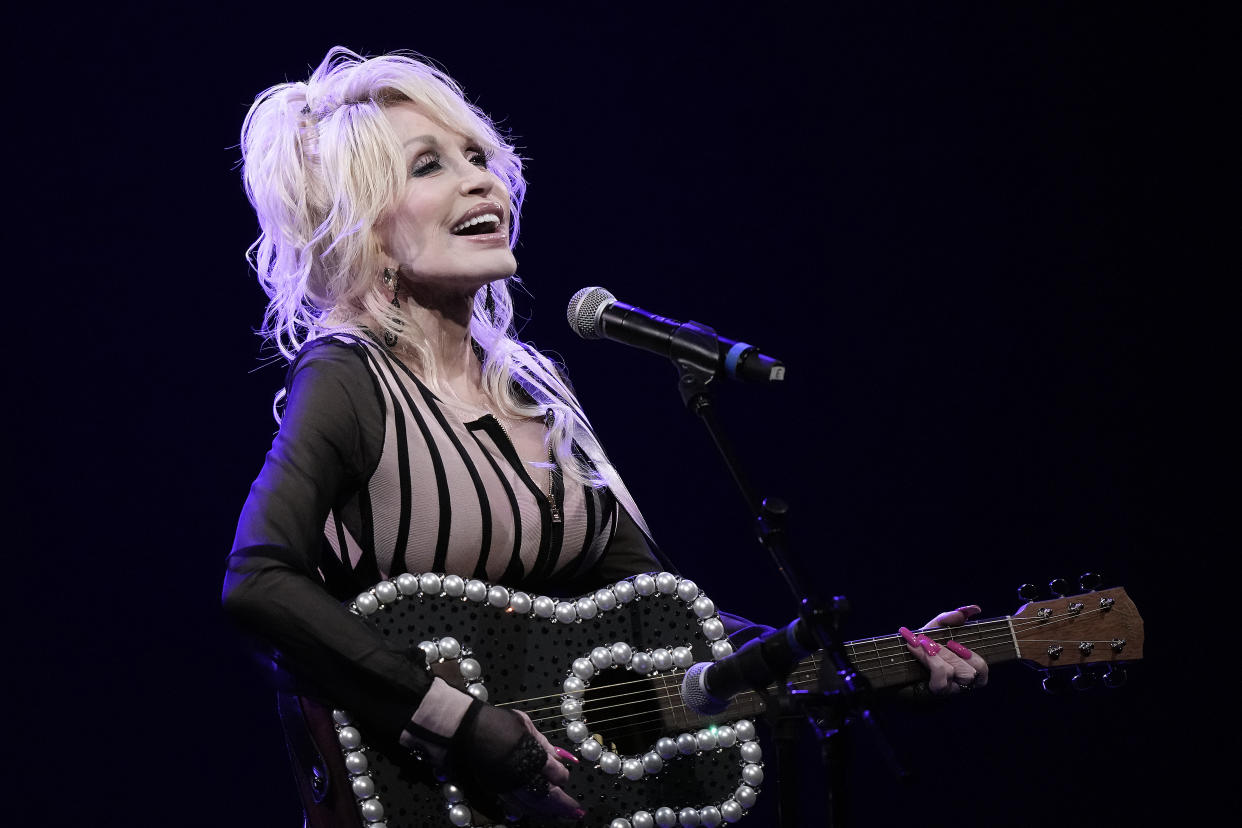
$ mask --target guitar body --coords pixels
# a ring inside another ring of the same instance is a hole
[[[763,776],[753,723],[719,717],[720,730],[705,731],[706,721],[681,708],[678,690],[686,666],[726,656],[731,650],[715,608],[692,582],[664,573],[635,577],[574,601],[558,601],[450,576],[404,575],[360,595],[350,607],[399,648],[423,648],[430,670],[488,703],[525,711],[549,740],[581,757],[564,789],[587,809],[583,825],[609,827],[619,818],[634,828],[679,824],[684,809],[694,808],[701,825],[717,825],[738,820],[753,803]],[[389,757],[368,743],[365,732],[354,726],[347,711],[334,711],[337,735],[359,804],[361,824],[386,828],[491,824],[471,808],[463,792],[436,779],[429,765],[407,755]],[[521,825],[541,824],[529,817]]]

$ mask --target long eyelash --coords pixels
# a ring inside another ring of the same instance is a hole
[[[413,177],[425,174],[435,168],[439,166],[439,155],[435,153],[429,153],[418,157],[411,168],[410,173]],[[427,159],[425,163],[418,163],[424,159]]]

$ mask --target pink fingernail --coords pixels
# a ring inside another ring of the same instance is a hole
[[[970,649],[955,641],[951,640],[944,645],[953,653],[963,659],[969,660],[974,654]]]
[[[557,756],[562,759],[571,761],[577,764],[579,761],[577,757],[572,753],[562,748],[558,747],[554,750]]]
[[[921,634],[916,637],[917,643],[930,655],[934,656],[940,651],[940,645],[933,641],[925,635]]]
[[[977,605],[968,605],[957,608],[956,611],[962,613],[965,618],[969,619],[981,613],[981,608]]]
[[[585,810],[580,808],[580,809],[576,810],[573,815],[575,819],[582,819],[586,814]]]
[[[908,645],[912,646],[919,646],[918,641],[909,629],[903,626],[899,628],[899,632]]]

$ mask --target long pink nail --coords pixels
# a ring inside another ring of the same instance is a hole
[[[955,641],[951,640],[946,642],[945,646],[956,655],[965,660],[969,660],[974,654],[970,649]]]
[[[919,645],[918,641],[909,629],[903,626],[898,628],[900,634],[908,645],[913,647]]]
[[[555,750],[556,755],[561,759],[571,761],[578,765],[579,759],[572,753],[562,748],[558,747]]]
[[[981,608],[977,605],[968,605],[957,608],[956,611],[962,613],[967,620],[981,613]]]
[[[940,649],[940,645],[929,638],[925,635],[921,634],[916,637],[917,643],[931,656],[937,655]]]
[[[579,809],[575,811],[573,815],[575,819],[582,819],[586,814],[584,809],[579,808]]]

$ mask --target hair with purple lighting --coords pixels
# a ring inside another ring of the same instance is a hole
[[[246,254],[269,300],[260,332],[290,361],[305,341],[337,332],[354,331],[371,319],[397,338],[397,348],[413,358],[425,383],[439,386],[435,357],[415,319],[390,303],[379,277],[385,262],[374,226],[400,195],[407,171],[401,145],[383,110],[385,106],[411,100],[449,128],[478,142],[488,160],[488,167],[505,188],[511,209],[510,248],[516,244],[525,185],[521,159],[484,112],[466,100],[457,82],[413,52],[365,58],[340,46],[332,48],[307,81],[277,84],[259,94],[244,120],[241,136],[243,178],[247,195],[257,214],[261,232]],[[469,332],[483,351],[483,387],[501,413],[521,417],[552,415],[547,441],[567,481],[609,487],[644,530],[648,529],[625,487],[607,459],[576,398],[551,360],[516,340],[508,278],[491,283],[494,311],[485,309],[486,290],[476,292]],[[515,387],[515,378],[534,399],[533,403]],[[580,447],[588,459],[579,458],[573,446]]]

